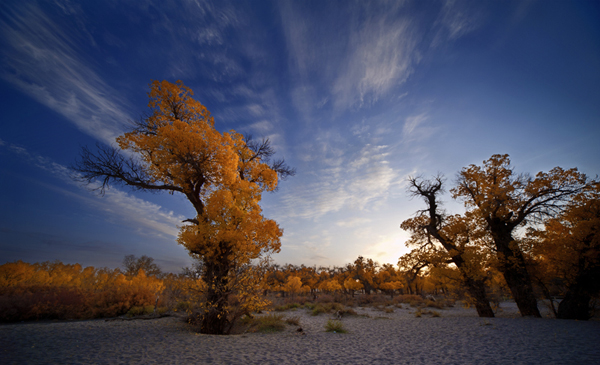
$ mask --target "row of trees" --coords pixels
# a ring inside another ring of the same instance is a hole
[[[143,269],[129,273],[116,269],[85,267],[78,264],[64,264],[60,262],[50,262],[31,264],[18,261],[0,265],[0,321],[9,321],[39,319],[81,319],[118,316],[125,313],[133,307],[155,305],[168,285],[166,278],[146,275]]]
[[[440,175],[431,179],[411,178],[409,190],[412,195],[423,198],[426,207],[400,226],[413,234],[407,245],[415,249],[407,257],[418,267],[444,268],[452,265],[460,274],[461,281],[482,317],[494,317],[488,296],[490,281],[495,272],[500,272],[522,315],[540,317],[534,286],[540,287],[549,299],[553,294],[564,296],[557,310],[557,318],[587,319],[591,316],[590,300],[600,292],[600,249],[598,233],[600,229],[600,184],[574,169],[564,170],[557,167],[547,173],[540,172],[534,177],[524,174],[516,174],[511,166],[508,155],[494,155],[480,166],[472,165],[461,170],[455,186],[450,190],[452,197],[463,201],[467,209],[465,214],[450,215],[440,208],[440,197],[444,190],[444,179]]]
[[[369,294],[373,292],[381,291],[391,295],[400,291],[405,287],[403,273],[390,264],[380,265],[372,260],[360,256],[353,263],[349,263],[341,267],[317,267],[286,265],[282,266],[275,264],[268,268],[266,276],[266,290],[290,294],[305,293],[315,296],[319,293],[329,293],[342,292],[354,296],[355,292],[359,291]]]

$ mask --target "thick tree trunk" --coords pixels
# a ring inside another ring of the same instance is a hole
[[[566,319],[587,320],[591,318],[591,313],[590,306],[591,296],[583,291],[581,290],[574,290],[572,291],[568,291],[563,300],[559,304],[558,309],[557,318],[562,319]]]
[[[522,316],[528,316],[541,317],[533,290],[532,280],[526,268],[525,258],[513,239],[511,233],[505,234],[494,234],[494,237],[498,253],[502,255],[503,261],[500,266],[500,270],[504,277]]]
[[[480,280],[473,280],[467,278],[465,282],[465,286],[467,287],[467,290],[474,300],[476,309],[479,317],[486,317],[491,318],[495,317],[494,313],[490,305],[486,292],[484,282]]]
[[[230,263],[227,258],[227,254],[223,254],[220,259],[215,262],[207,262],[204,273],[203,278],[208,287],[207,292],[205,306],[205,311],[202,317],[201,324],[201,333],[206,334],[225,335],[231,328],[226,307],[228,303],[229,289],[229,275]]]

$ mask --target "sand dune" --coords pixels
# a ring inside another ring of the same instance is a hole
[[[600,321],[576,321],[524,318],[519,317],[514,304],[503,303],[499,318],[487,319],[478,318],[472,308],[467,309],[460,307],[438,310],[440,318],[425,314],[420,318],[414,317],[415,308],[396,309],[392,314],[368,308],[357,308],[358,316],[344,317],[342,321],[349,333],[344,334],[324,332],[324,326],[331,315],[312,316],[305,310],[284,312],[285,316],[299,316],[304,335],[297,333],[297,326],[289,326],[284,332],[271,334],[255,333],[231,336],[212,336],[195,334],[180,318],[172,317],[143,321],[107,321],[103,320],[12,324],[0,326],[0,363],[5,364],[600,364]]]

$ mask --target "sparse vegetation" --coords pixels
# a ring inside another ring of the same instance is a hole
[[[337,320],[328,320],[326,324],[325,323],[325,328],[326,332],[343,333],[347,333],[347,331],[344,327],[343,323],[341,321]]]

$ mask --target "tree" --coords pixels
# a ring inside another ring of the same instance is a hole
[[[371,259],[366,259],[360,255],[354,262],[353,264],[347,264],[346,270],[351,273],[351,278],[358,280],[362,284],[365,294],[369,294],[375,289],[373,280],[375,276],[379,264]]]
[[[595,191],[579,194],[561,215],[546,222],[544,229],[533,229],[528,233],[532,240],[532,250],[535,256],[539,257],[540,265],[545,266],[546,280],[557,278],[565,285],[563,291],[564,297],[558,306],[557,318],[585,320],[591,318],[593,311],[591,300],[600,293],[600,185],[596,185]]]
[[[94,153],[87,148],[83,148],[80,158],[73,168],[79,173],[78,178],[88,184],[99,182],[96,187],[101,193],[112,184],[124,184],[134,189],[184,194],[195,210],[196,216],[186,220],[189,224],[181,227],[177,242],[186,248],[193,257],[203,262],[202,279],[206,285],[205,301],[199,316],[202,333],[225,334],[231,329],[235,320],[230,311],[229,298],[249,276],[248,264],[279,250],[282,231],[275,221],[263,217],[259,202],[264,191],[275,191],[279,179],[294,175],[295,171],[287,166],[283,160],[271,161],[274,151],[268,139],[257,141],[234,132],[222,133],[215,129],[213,118],[204,106],[192,98],[193,92],[180,81],[176,83],[153,81],[150,86],[149,99],[150,114],[136,122],[132,130],[117,138],[120,149],[98,145],[98,152]]]
[[[355,294],[355,291],[363,289],[363,285],[358,281],[357,280],[350,277],[349,277],[344,280],[343,286],[345,289],[351,293],[351,294],[353,298]]]
[[[439,208],[438,195],[443,192],[443,178],[439,176],[431,180],[426,180],[415,178],[409,178],[409,192],[414,196],[422,197],[428,208],[418,212],[416,217],[405,221],[401,224],[401,228],[412,232],[413,235],[406,246],[429,246],[430,258],[427,260],[431,262],[447,260],[456,265],[461,275],[462,281],[473,301],[480,317],[495,317],[486,294],[485,282],[486,278],[484,268],[480,265],[484,262],[473,242],[479,239],[476,227],[468,216],[446,216]],[[440,251],[435,249],[432,239],[441,245],[448,255],[439,256]]]
[[[125,275],[131,277],[137,275],[140,270],[143,270],[147,276],[159,276],[162,272],[159,266],[155,263],[153,258],[144,255],[138,258],[134,255],[126,255],[123,261],[123,266],[125,270]]]
[[[303,286],[300,277],[294,276],[289,276],[283,288],[284,291],[292,295],[293,295],[300,292]]]
[[[491,235],[501,271],[522,315],[540,317],[536,298],[533,291],[532,281],[527,269],[525,256],[515,237],[515,231],[520,227],[524,227],[531,223],[541,222],[560,213],[573,196],[590,186],[587,177],[575,168],[567,170],[557,167],[546,173],[540,172],[533,178],[526,174],[515,174],[510,164],[509,155],[494,155],[480,166],[472,165],[462,169],[458,176],[458,185],[451,190],[453,197],[464,200],[465,206],[485,221],[486,229]]]

